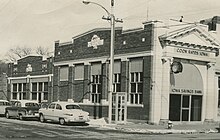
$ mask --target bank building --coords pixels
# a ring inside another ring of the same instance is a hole
[[[115,28],[114,66],[113,81],[112,108],[112,121],[118,123],[125,123],[130,120],[141,120],[154,124],[165,123],[169,120],[177,122],[193,122],[216,121],[218,112],[218,82],[217,59],[219,56],[219,51],[220,43],[216,37],[215,33],[208,31],[208,26],[201,24],[187,24],[178,22],[166,24],[160,21],[150,21],[143,23],[143,27],[134,29],[124,30],[120,27]],[[73,99],[75,102],[79,102],[82,108],[90,113],[90,116],[96,118],[108,118],[108,108],[109,104],[108,99],[109,61],[110,47],[110,28],[96,28],[73,37],[70,42],[65,42],[55,41],[55,47],[51,87],[51,92],[49,95],[48,100],[52,101]]]

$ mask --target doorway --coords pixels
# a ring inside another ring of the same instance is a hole
[[[169,120],[174,121],[201,121],[201,117],[202,103],[202,96],[200,95],[192,95],[174,94],[170,94],[170,99],[169,116]]]
[[[122,92],[116,92],[118,93],[113,93],[112,98],[112,121],[115,121],[115,123],[126,123],[127,119],[127,102],[126,93]]]

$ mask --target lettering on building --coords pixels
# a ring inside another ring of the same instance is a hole
[[[184,94],[202,94],[202,90],[198,89],[182,89],[176,88],[172,88],[171,91],[171,93],[175,93]]]
[[[184,48],[177,48],[176,51],[178,53],[187,54],[200,56],[209,57],[209,53],[201,51],[188,49]]]

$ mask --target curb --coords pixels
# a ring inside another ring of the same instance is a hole
[[[184,130],[168,129],[170,130],[166,129],[141,129],[129,128],[115,127],[116,130],[118,130],[126,132],[138,133],[153,134],[188,134],[203,133],[218,133],[218,130],[208,129],[210,130],[201,130],[203,131],[199,130],[200,131],[196,130]]]

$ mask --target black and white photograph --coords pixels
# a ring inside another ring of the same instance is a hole
[[[220,0],[214,0],[76,0],[0,0],[0,110],[0,140],[141,140],[220,140]]]

